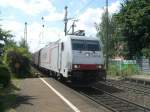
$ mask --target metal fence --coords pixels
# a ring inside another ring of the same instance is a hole
[[[139,70],[146,73],[150,73],[150,59],[140,59],[136,60],[136,61],[139,67]]]
[[[109,61],[109,65],[111,66],[115,66],[115,67],[118,72],[127,71],[127,72],[130,71],[136,74],[143,72],[142,73],[150,74],[150,59],[145,59],[131,60],[116,60],[112,59],[110,60]]]

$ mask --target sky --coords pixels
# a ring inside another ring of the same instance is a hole
[[[24,32],[25,22],[27,22],[27,42],[29,46],[31,52],[34,52],[38,50],[46,45],[50,42],[56,41],[61,38],[64,34],[64,21],[63,23],[64,15],[64,7],[68,5],[68,18],[72,18],[77,19],[75,30],[85,30],[86,34],[86,35],[91,36],[89,35],[95,36],[96,34],[95,23],[100,23],[101,21],[101,17],[104,11],[105,7],[105,0],[0,0],[0,25],[2,25],[2,28],[6,30],[10,30],[11,32],[14,36],[14,40],[18,42],[19,41],[23,38],[24,38]],[[108,0],[109,2],[109,7],[108,9],[110,14],[114,13],[118,11],[120,6],[121,0]],[[72,21],[69,21],[68,26],[68,30],[72,22]],[[44,29],[42,26],[44,23]],[[43,20],[40,18],[44,18]]]

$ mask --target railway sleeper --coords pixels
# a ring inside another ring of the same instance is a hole
[[[118,111],[119,112],[143,112],[145,111],[132,107],[122,107],[117,109]]]
[[[112,105],[114,108],[114,106],[117,107],[117,106],[122,107],[127,107],[131,105],[120,102],[113,102],[109,104]]]
[[[137,93],[141,93],[139,94],[144,93],[147,95],[150,95],[150,88],[148,89],[146,89],[146,88],[135,85],[127,84],[122,84],[120,83],[121,84],[117,83],[112,82],[114,83],[108,82],[107,86],[108,85],[112,85],[120,89],[132,90],[133,91]]]
[[[118,107],[125,107],[132,106],[130,104],[126,104],[121,102],[107,102],[109,101],[105,102],[104,100],[104,103],[110,105],[114,107],[115,106],[116,107],[120,106]]]
[[[115,103],[119,104],[121,102],[119,101],[118,101],[111,99],[112,100],[108,99],[107,100],[105,99],[98,99],[102,102],[106,102]]]
[[[106,98],[108,99],[104,98],[95,98],[95,100],[98,100],[102,102],[117,102],[119,101],[114,101],[114,99],[112,99]]]
[[[110,104],[111,105],[115,103],[116,102],[114,102],[110,100],[109,101],[103,100],[99,100],[99,102],[102,102],[106,104]]]

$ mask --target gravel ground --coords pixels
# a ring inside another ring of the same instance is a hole
[[[106,92],[112,93],[112,94],[121,98],[123,98],[129,101],[139,104],[143,106],[145,106],[149,108],[150,108],[150,93],[149,95],[139,92],[136,91],[131,89],[126,89],[125,87],[121,87],[119,86],[113,85],[113,87],[110,87],[102,85],[99,87],[102,88],[102,89],[108,91]]]

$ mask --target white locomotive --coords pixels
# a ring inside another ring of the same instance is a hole
[[[51,43],[37,52],[33,54],[33,64],[37,66],[48,71],[49,71],[50,74],[58,79],[62,80],[66,79],[71,81],[73,82],[80,81],[92,82],[94,82],[98,80],[104,80],[106,79],[106,75],[104,67],[104,60],[103,56],[101,43],[98,38],[84,36],[72,35],[68,35],[63,37],[59,40],[58,41]]]

